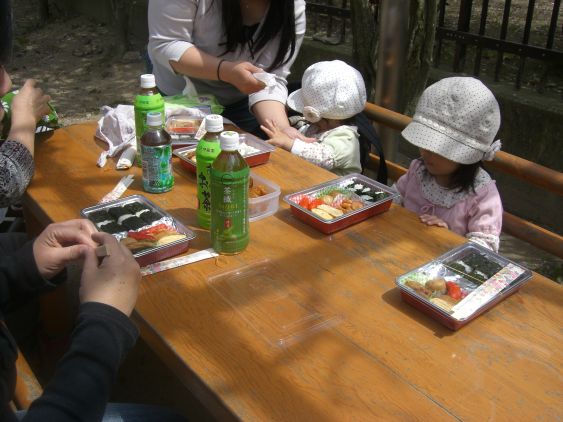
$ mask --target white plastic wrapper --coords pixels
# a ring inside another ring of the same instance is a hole
[[[263,72],[256,72],[258,73],[253,73],[253,76],[258,80],[266,85],[266,87],[272,87],[276,85],[276,75],[271,73]]]

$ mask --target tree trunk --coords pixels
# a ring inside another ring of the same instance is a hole
[[[129,13],[131,1],[129,0],[111,0],[112,20],[111,25],[112,29],[116,35],[116,43],[115,50],[113,50],[113,54],[116,58],[122,56],[127,50],[129,45],[128,34]]]
[[[410,13],[408,27],[408,36],[405,63],[402,73],[403,86],[398,111],[408,114],[412,114],[416,102],[426,85],[432,59],[438,10],[438,0],[410,0]],[[355,63],[365,79],[368,90],[368,101],[374,101],[377,72],[378,67],[379,27],[376,17],[379,6],[372,0],[352,0],[351,7],[354,54]],[[380,2],[394,0],[380,0]]]

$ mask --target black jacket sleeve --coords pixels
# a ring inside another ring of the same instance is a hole
[[[85,303],[80,306],[76,324],[72,335],[70,348],[59,363],[52,379],[45,388],[43,395],[32,404],[23,421],[98,421],[102,418],[118,368],[127,353],[133,346],[138,336],[138,329],[126,315],[112,307],[101,303]]]

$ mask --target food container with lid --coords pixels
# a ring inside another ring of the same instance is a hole
[[[294,193],[285,196],[284,201],[290,205],[291,211],[296,217],[327,235],[386,211],[390,208],[392,201],[398,194],[387,186],[360,174],[355,173]]]
[[[270,153],[276,148],[251,134],[239,134],[240,144],[239,151],[246,161],[250,168],[256,166],[266,163],[269,159]],[[196,145],[175,149],[172,154],[180,158],[181,165],[187,170],[193,173],[196,173],[196,161],[195,159]]]
[[[80,212],[82,217],[91,220],[98,229],[112,234],[130,249],[140,266],[145,266],[179,254],[188,250],[190,241],[195,237],[195,233],[142,195],[134,195],[86,208]]]
[[[249,203],[249,221],[251,222],[259,220],[275,213],[279,207],[279,198],[281,191],[280,187],[276,184],[252,172],[250,174],[253,184],[250,188]],[[252,192],[266,193],[252,198]]]
[[[166,130],[171,137],[172,144],[172,148],[175,149],[183,147],[195,145],[198,141],[195,139],[195,135],[202,121],[202,119],[174,115],[168,118],[166,122]]]
[[[459,329],[507,297],[517,292],[532,275],[531,271],[486,248],[474,243],[469,242],[452,250],[432,261],[397,278],[396,282],[403,300],[453,330]]]

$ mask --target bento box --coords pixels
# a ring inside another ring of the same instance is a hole
[[[468,243],[456,248],[428,263],[397,278],[396,282],[403,300],[453,330],[459,329],[507,297],[517,292],[532,275],[531,271],[486,248],[474,243]]]
[[[386,186],[361,174],[352,174],[294,193],[285,196],[284,201],[290,205],[291,211],[296,217],[320,231],[326,234],[330,234],[388,210],[397,193]]]
[[[198,140],[194,137],[198,129],[202,122],[202,119],[183,116],[170,116],[166,122],[166,130],[171,137],[172,145],[173,149],[192,146],[198,143]]]
[[[195,233],[186,227],[170,215],[142,195],[134,195],[86,208],[81,211],[81,216],[93,222],[99,231],[103,231],[113,235],[130,249],[140,266],[145,266],[184,252],[188,250],[190,241],[195,237]]]
[[[240,134],[240,140],[239,151],[246,161],[250,168],[266,163],[269,159],[271,152],[275,150],[275,147],[260,139],[250,134]],[[196,158],[195,160],[196,145],[182,148],[174,149],[173,154],[181,159],[180,164],[187,170],[193,173],[196,173]]]
[[[249,188],[249,221],[251,222],[259,220],[275,213],[279,207],[279,198],[281,191],[280,187],[276,184],[267,179],[266,179],[251,172],[250,177],[251,180]]]

